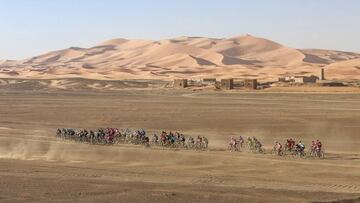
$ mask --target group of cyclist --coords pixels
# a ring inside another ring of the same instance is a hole
[[[296,155],[301,157],[305,157],[306,155],[304,142],[300,140],[297,142],[292,138],[290,138],[286,140],[285,145],[278,141],[275,141],[273,146],[272,153],[281,156],[286,155],[284,154],[291,155]],[[260,141],[254,136],[252,137],[247,137],[246,141],[242,136],[241,136],[237,139],[235,137],[231,137],[229,144],[229,150],[234,151],[240,151],[242,148],[247,147],[249,151],[258,152],[263,152],[262,145]],[[324,155],[324,151],[322,146],[322,142],[319,140],[315,140],[311,142],[310,152],[309,156],[319,157],[323,157]],[[245,142],[247,144],[244,146]]]
[[[261,142],[254,136],[252,137],[248,137],[245,139],[241,136],[237,139],[235,137],[231,137],[229,145],[229,150],[232,151],[241,151],[241,149],[246,147],[249,151],[254,152],[264,153],[264,149],[261,147],[263,146]]]

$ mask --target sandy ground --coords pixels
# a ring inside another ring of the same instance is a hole
[[[7,202],[258,202],[327,202],[331,201],[360,202],[360,138],[360,94],[356,93],[333,94],[329,93],[285,93],[265,92],[257,93],[204,91],[198,92],[187,90],[174,92],[170,90],[123,90],[115,92],[86,92],[8,91],[0,90],[0,202]],[[210,141],[210,151],[180,151],[153,149],[127,145],[113,146],[96,146],[57,141],[54,136],[55,129],[59,127],[94,128],[106,126],[140,128],[144,128],[150,133],[162,130],[178,130],[191,135],[206,135]],[[239,134],[247,136],[257,135],[269,150],[275,139],[282,141],[288,137],[300,138],[308,144],[313,139],[319,138],[323,141],[327,154],[325,160],[309,159],[298,159],[290,157],[278,157],[268,154],[231,153],[225,150],[230,136]]]

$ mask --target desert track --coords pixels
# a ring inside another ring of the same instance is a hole
[[[360,196],[360,155],[359,144],[360,116],[356,109],[360,109],[360,94],[233,93],[201,92],[161,90],[124,90],[116,92],[47,92],[43,91],[23,92],[0,92],[0,201],[45,202],[53,201],[62,202],[92,202],[107,201],[130,202],[257,202],[322,202],[351,199],[356,202]],[[210,151],[201,151],[149,149],[131,145],[109,146],[90,145],[58,141],[54,135],[54,129],[62,127],[91,128],[112,126],[119,127],[146,128],[150,133],[162,130],[179,130],[192,135],[203,134],[210,138]],[[327,157],[323,160],[297,158],[245,153],[232,153],[225,150],[227,142],[230,136],[239,134],[259,137],[268,149],[276,138],[280,141],[290,136],[303,139],[307,144],[313,139],[320,138],[326,146]]]

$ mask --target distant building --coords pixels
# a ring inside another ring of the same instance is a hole
[[[234,83],[233,79],[222,79],[221,82],[221,89],[227,89],[225,90],[233,89],[234,87]]]
[[[314,76],[295,76],[293,80],[294,83],[302,84],[309,83],[316,83],[316,82],[318,79],[318,77]]]
[[[209,85],[215,85],[217,81],[216,78],[205,78],[202,80],[202,84]]]
[[[257,89],[258,84],[256,79],[246,79],[244,82],[244,87],[246,88],[253,89]]]
[[[176,79],[175,78],[173,87],[176,88],[180,89],[181,88],[186,88],[188,85],[188,80],[186,79]]]
[[[318,81],[317,84],[319,86],[334,87],[339,87],[348,86],[348,85],[342,82],[338,81],[328,81],[322,80],[324,81]]]
[[[187,86],[201,87],[200,86],[202,85],[202,81],[199,79],[191,79],[187,80]]]
[[[294,80],[295,76],[286,76],[285,79],[287,82],[294,82]]]
[[[324,68],[322,68],[320,74],[320,80],[325,80],[325,73]]]
[[[278,80],[280,82],[294,82],[294,80],[295,76],[286,76],[284,77],[279,77]]]
[[[286,79],[286,77],[279,77],[278,80],[278,82],[288,82]]]

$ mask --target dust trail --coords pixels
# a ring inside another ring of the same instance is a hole
[[[76,160],[77,156],[71,157],[72,154],[70,150],[79,149],[79,147],[73,144],[54,142],[44,142],[25,140],[20,141],[14,140],[10,140],[0,145],[0,158],[5,159],[33,160],[45,160],[49,161],[54,160],[66,160],[71,161],[74,157]]]
[[[164,167],[165,166],[182,165],[186,163],[203,164],[207,163],[211,160],[215,161],[216,157],[206,158],[205,160],[206,153],[197,153],[190,151],[183,151],[182,155],[178,156],[179,152],[168,150],[155,150],[150,148],[146,148],[142,146],[105,146],[76,143],[57,141],[44,142],[32,141],[22,141],[18,143],[12,141],[0,144],[0,159],[33,160],[73,163],[102,163],[106,164],[121,163],[122,166],[143,166],[147,165]],[[170,160],[169,157],[173,157]]]
[[[39,155],[38,151],[40,146],[39,147],[39,143],[27,141],[22,141],[18,143],[16,142],[11,142],[3,143],[0,147],[0,158],[11,159],[29,160],[34,159]]]
[[[0,144],[0,159],[34,160],[51,161],[76,162],[107,162],[107,163],[123,161],[128,162],[135,162],[148,161],[152,158],[148,154],[150,149],[145,149],[144,147],[128,146],[104,146],[58,141],[45,141],[47,142],[23,140],[21,141],[15,140],[8,140]]]

